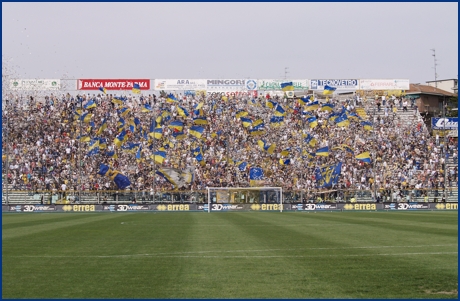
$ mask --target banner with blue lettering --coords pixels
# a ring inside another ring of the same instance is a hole
[[[359,80],[357,79],[311,79],[310,82],[310,89],[315,90],[320,90],[322,91],[326,85],[330,87],[336,88],[336,90],[359,90]]]
[[[432,117],[431,120],[432,129],[437,130],[444,130],[442,129],[451,130],[457,130],[458,128],[458,117],[448,118],[436,118]]]
[[[339,163],[332,165],[320,167],[317,167],[315,171],[315,176],[318,188],[329,188],[333,186],[337,185],[341,172],[342,162],[339,162]]]

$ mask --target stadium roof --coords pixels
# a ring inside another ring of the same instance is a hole
[[[455,96],[455,94],[438,88],[426,85],[416,84],[410,84],[410,89],[406,91],[406,95],[415,94],[426,94],[442,96]]]

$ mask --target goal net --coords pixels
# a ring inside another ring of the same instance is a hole
[[[207,207],[205,203],[204,210],[209,212],[214,211],[242,211],[246,210],[261,211],[283,211],[283,192],[281,187],[207,187]]]

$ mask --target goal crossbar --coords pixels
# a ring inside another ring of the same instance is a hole
[[[283,191],[282,187],[268,187],[265,186],[261,187],[206,187],[207,192],[208,204],[208,213],[212,212],[211,211],[211,190],[218,190],[237,191],[274,191],[272,190],[281,192],[280,193],[280,212],[282,212],[283,204]]]

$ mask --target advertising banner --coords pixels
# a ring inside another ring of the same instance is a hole
[[[309,81],[306,79],[294,79],[290,80],[282,79],[259,79],[258,82],[257,87],[259,91],[281,91],[281,83],[288,82],[292,82],[294,87],[294,91],[300,91],[309,90]]]
[[[180,91],[187,90],[193,91],[198,90],[206,90],[206,79],[155,79],[154,84],[154,90],[160,91],[159,90],[171,91],[182,90]]]
[[[320,90],[320,91],[324,90],[324,86],[327,85],[331,87],[336,88],[336,90],[358,90],[359,88],[359,80],[357,79],[311,79],[310,82],[310,89],[315,90]]]
[[[245,205],[243,204],[230,204],[227,203],[223,204],[211,204],[211,211],[222,211],[243,210]],[[197,210],[202,210],[206,212],[208,211],[208,204],[198,204],[197,206]]]
[[[410,89],[409,80],[410,79],[360,79],[359,82],[360,90],[408,90]]]
[[[150,90],[150,79],[79,79],[77,82],[77,90],[99,90],[100,87],[102,87],[109,91],[110,90],[132,90],[134,83],[139,84],[141,90]]]
[[[431,120],[432,129],[437,130],[458,130],[458,117],[446,118],[438,118],[432,117]]]
[[[336,204],[324,204],[326,203],[318,204],[309,203],[305,204],[291,204],[291,208],[287,209],[290,210],[294,210],[301,211],[306,210],[304,211],[323,210],[338,210],[338,205]]]
[[[257,80],[251,79],[206,79],[206,88],[208,92],[237,92],[254,91],[258,90]]]
[[[458,210],[458,203],[431,203],[430,206],[431,209],[442,210]]]
[[[384,203],[384,209],[387,210],[415,210],[426,209],[430,209],[430,207],[429,203],[420,203],[411,202],[407,203]]]
[[[61,86],[60,79],[17,79],[13,80],[10,80],[9,88],[12,90],[28,90],[26,91],[35,90],[60,90]]]

